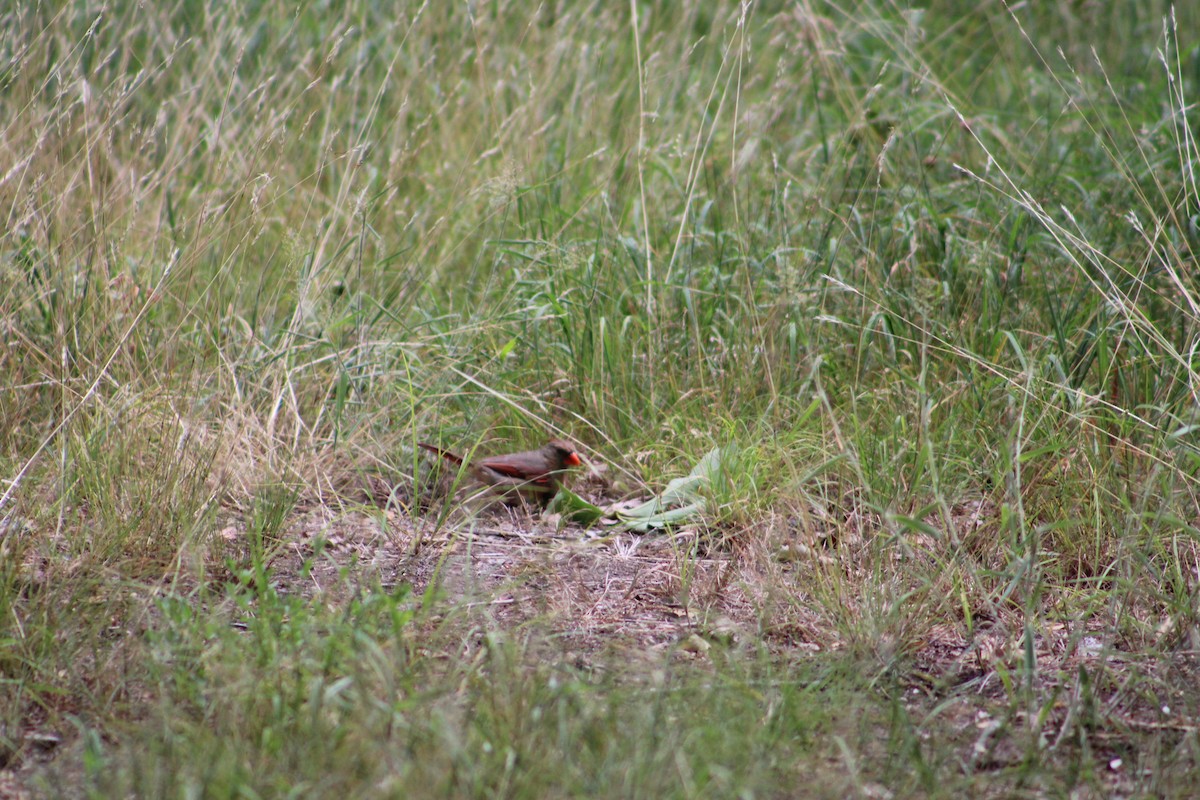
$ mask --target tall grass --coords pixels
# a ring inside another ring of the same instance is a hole
[[[871,792],[876,781],[933,795],[974,784],[980,769],[922,749],[919,711],[898,701],[937,635],[977,647],[1001,727],[1029,735],[1026,769],[1059,787],[1105,779],[1087,735],[1155,707],[1194,712],[1195,697],[1152,663],[1190,644],[1196,633],[1198,299],[1194,117],[1196,11],[1159,2],[1113,2],[1104,14],[1065,4],[945,3],[922,11],[890,3],[466,4],[97,3],[81,0],[0,11],[0,636],[0,763],[31,765],[28,732],[82,730],[55,781],[103,794],[343,792],[390,795],[428,784],[443,794],[786,794],[797,773],[780,760],[825,758],[807,730],[836,737],[842,788]],[[713,673],[609,683],[530,664],[539,636],[473,651],[430,605],[379,587],[329,608],[279,589],[275,565],[297,505],[346,506],[348,475],[385,474],[401,518],[424,514],[416,440],[516,448],[562,433],[611,466],[616,494],[666,482],[715,444],[740,444],[737,472],[702,527],[705,545],[747,562],[792,536],[822,551],[814,563],[759,574],[763,636],[802,615],[885,689],[856,736],[821,710],[820,691],[868,696],[839,669],[818,693],[779,673],[778,652],[739,652]],[[1090,634],[1149,665],[1120,672],[1126,689],[1057,657]],[[1167,723],[1145,790],[1171,793],[1170,775],[1192,775],[1190,745]],[[578,749],[587,757],[555,777],[534,768]],[[1072,709],[1053,748],[1043,728],[1061,701]],[[881,730],[907,756],[877,760]],[[434,652],[468,657],[447,667]]]

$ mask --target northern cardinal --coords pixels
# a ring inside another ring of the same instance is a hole
[[[470,473],[477,479],[491,487],[500,494],[510,496],[514,494],[533,500],[544,506],[558,491],[562,477],[567,469],[581,465],[582,461],[573,447],[562,440],[553,440],[537,450],[488,457],[467,464]],[[451,452],[426,443],[418,443],[418,446],[459,466],[464,464],[463,458]]]

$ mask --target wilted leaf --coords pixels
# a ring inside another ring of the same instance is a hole
[[[696,464],[687,476],[673,479],[659,496],[632,508],[615,511],[616,515],[624,524],[627,529],[645,533],[653,528],[676,524],[704,512],[706,501],[701,492],[720,478],[724,462],[733,452],[731,446],[727,448],[713,448]]]

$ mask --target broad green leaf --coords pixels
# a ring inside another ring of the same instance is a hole
[[[564,487],[560,489],[548,505],[548,510],[562,514],[563,520],[575,521],[585,526],[591,526],[604,516],[604,511]]]

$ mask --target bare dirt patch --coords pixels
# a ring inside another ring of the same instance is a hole
[[[289,527],[271,567],[281,588],[310,596],[376,581],[385,589],[407,584],[417,596],[433,591],[450,606],[485,610],[498,627],[511,628],[534,624],[573,651],[593,654],[616,647],[661,650],[678,646],[681,653],[702,653],[711,641],[737,645],[764,636],[780,645],[813,652],[832,644],[819,636],[817,614],[805,615],[763,588],[780,577],[763,571],[791,573],[796,566],[774,562],[769,556],[721,549],[697,555],[693,533],[641,535],[626,532],[596,537],[573,525],[556,531],[554,522],[499,508],[442,528],[392,512],[336,512],[319,507],[306,512]],[[347,583],[347,571],[358,579]]]

